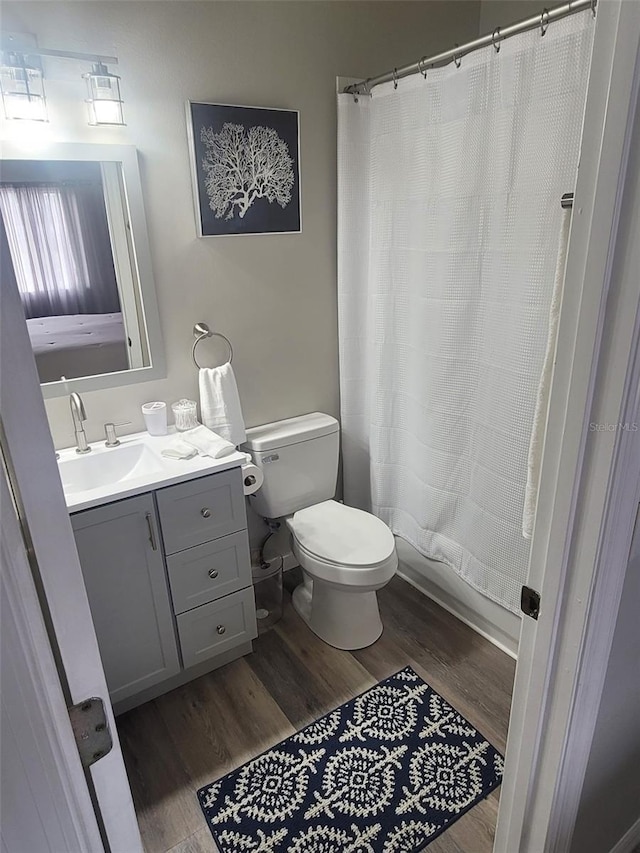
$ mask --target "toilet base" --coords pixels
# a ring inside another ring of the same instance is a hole
[[[356,587],[340,587],[321,581],[312,579],[304,572],[304,581],[295,588],[292,598],[294,609],[317,636],[329,645],[342,650],[356,650],[372,645],[381,636],[383,629],[375,590],[362,590]]]

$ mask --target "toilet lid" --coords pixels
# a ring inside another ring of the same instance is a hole
[[[330,500],[298,511],[293,516],[292,530],[298,543],[309,553],[329,562],[346,566],[361,567],[371,566],[384,561],[393,553],[395,546],[394,536],[384,522],[369,513]]]

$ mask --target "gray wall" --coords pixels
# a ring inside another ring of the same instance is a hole
[[[638,619],[638,607],[640,603],[640,525],[638,523],[627,572],[600,706],[585,779],[571,853],[607,853],[640,817],[640,623]]]
[[[640,605],[640,513],[639,509],[625,578],[596,726],[591,746],[571,853],[608,853],[635,822],[636,844],[640,841],[640,621],[638,613]],[[621,211],[621,226],[613,275],[618,276],[631,287],[637,288],[637,265],[631,251],[640,232],[640,111],[636,111],[633,132],[629,147],[630,156]]]
[[[99,440],[104,421],[132,420],[126,432],[143,428],[139,405],[154,398],[170,402],[197,393],[197,375],[190,361],[193,322],[202,320],[225,333],[234,342],[234,364],[248,426],[315,410],[339,414],[336,296],[336,75],[365,76],[407,63],[424,54],[477,36],[480,2],[250,2],[8,2],[3,4],[2,29],[35,33],[42,47],[119,56],[127,128],[88,128],[78,76],[87,69],[66,60],[46,60],[51,141],[113,142],[136,145],[141,154],[143,187],[168,370],[168,379],[84,394],[89,440]],[[184,108],[186,99],[300,109],[303,229],[302,235],[196,238]],[[73,444],[73,432],[66,398],[47,401],[47,410],[56,446]]]
[[[558,3],[547,3],[543,0],[482,0],[479,24],[479,34],[483,35],[492,31],[498,26],[502,27],[541,12],[545,5],[552,6]]]

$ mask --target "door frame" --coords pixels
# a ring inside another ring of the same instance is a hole
[[[543,458],[538,505],[527,584],[542,593],[539,621],[523,617],[494,853],[532,853],[568,849],[586,768],[588,722],[578,738],[573,708],[583,686],[581,679],[586,664],[599,669],[588,673],[599,691],[586,715],[595,721],[626,564],[622,559],[599,574],[601,543],[621,521],[612,517],[612,508],[622,492],[628,495],[628,485],[613,479],[621,438],[615,431],[590,431],[590,423],[618,423],[627,411],[634,391],[629,380],[636,356],[639,298],[636,273],[624,257],[625,224],[620,217],[625,185],[635,178],[627,169],[639,83],[640,6],[615,0],[599,2],[568,253],[563,302]],[[625,503],[623,550],[630,548],[634,505]],[[598,659],[585,652],[600,645]]]

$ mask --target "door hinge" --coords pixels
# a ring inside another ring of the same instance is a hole
[[[110,752],[113,744],[102,700],[96,697],[92,697],[68,708],[71,724],[83,767],[87,768]]]
[[[538,619],[540,608],[540,594],[534,590],[524,585],[521,590],[521,609],[524,614],[527,615],[536,620]]]

